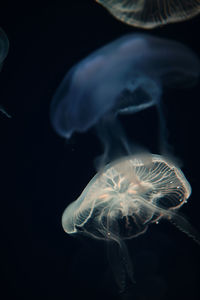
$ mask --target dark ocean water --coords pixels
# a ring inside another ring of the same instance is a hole
[[[154,299],[188,299],[195,300],[200,298],[199,280],[200,276],[200,247],[189,238],[168,223],[162,222],[158,225],[152,225],[146,233],[137,239],[129,240],[127,244],[133,264],[136,285],[129,290],[126,295],[120,296],[112,275],[106,256],[106,245],[102,242],[83,238],[72,238],[63,231],[61,224],[61,216],[66,206],[77,198],[95,173],[94,160],[103,151],[93,129],[84,134],[76,134],[69,143],[59,137],[52,129],[49,118],[49,108],[52,97],[64,74],[75,64],[98,48],[127,33],[141,33],[145,31],[124,25],[115,19],[104,9],[91,0],[55,1],[42,1],[38,4],[34,1],[24,2],[3,1],[0,10],[0,25],[6,33],[10,42],[9,52],[0,75],[0,103],[13,118],[0,115],[1,147],[1,260],[2,285],[1,292],[3,299],[46,299],[50,300],[79,299],[133,299],[137,300]],[[200,232],[199,171],[199,116],[200,82],[196,86],[189,89],[173,89],[164,93],[163,99],[169,137],[175,155],[181,163],[182,169],[192,187],[192,195],[182,211]],[[134,116],[121,117],[121,121],[130,139],[139,143],[153,153],[158,153],[157,142],[158,123],[156,110],[153,108]],[[171,25],[149,31],[156,36],[173,39],[185,44],[200,56],[200,44],[199,39],[200,17],[185,22]]]

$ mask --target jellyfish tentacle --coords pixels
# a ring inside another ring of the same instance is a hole
[[[120,289],[120,293],[123,293],[125,291],[129,284],[131,284],[135,283],[134,277],[133,274],[133,270],[131,261],[127,247],[125,243],[120,237],[120,226],[118,220],[119,216],[115,214],[114,218],[110,217],[108,217],[107,221],[107,225],[109,232],[107,232],[108,238],[109,238],[108,249],[108,255],[109,261],[115,277],[115,279]],[[114,232],[118,234],[116,234],[112,233]],[[111,214],[108,215],[111,216]]]
[[[156,106],[158,112],[159,126],[159,145],[160,153],[162,153],[168,156],[174,152],[173,146],[170,144],[169,143],[169,134],[165,118],[164,113],[163,105],[162,101],[158,101],[157,105]]]
[[[172,224],[176,227],[181,231],[191,238],[199,245],[200,245],[200,234],[189,222],[189,221],[179,214],[178,214],[172,213],[174,214],[171,214],[169,218],[168,218],[171,224]]]
[[[117,284],[119,286],[120,292],[121,293],[123,293],[130,284],[134,284],[135,282],[133,275],[133,270],[131,260],[129,255],[128,250],[125,244],[122,240],[117,242],[118,241],[111,240],[113,241],[109,241],[107,245],[107,249],[108,259]]]
[[[127,141],[126,135],[119,121],[115,115],[115,114],[108,116],[101,119],[101,121],[97,123],[96,127],[96,131],[99,138],[104,148],[104,153],[98,158],[98,162],[96,159],[97,168],[99,169],[111,160],[114,156],[118,157],[126,155],[130,155],[131,153],[130,147]],[[116,149],[116,153],[114,154],[113,155],[114,149]]]
[[[115,219],[118,217],[116,214],[112,215],[112,206],[107,212],[106,221],[106,228],[101,219],[100,223],[100,227],[99,232],[104,236],[107,243],[107,252],[108,260],[116,282],[119,288],[119,292],[121,293],[125,292],[129,285],[135,284],[132,265],[128,250],[124,241],[120,238],[118,221]],[[105,211],[101,214],[104,214],[106,211]]]

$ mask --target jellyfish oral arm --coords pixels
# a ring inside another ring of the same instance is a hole
[[[118,241],[110,240],[107,244],[107,250],[108,260],[110,264],[111,268],[117,284],[120,290],[120,293],[123,293],[129,285],[134,284],[135,282],[133,275],[133,270],[131,260],[129,255],[128,250],[124,242],[122,241]]]
[[[179,214],[174,213],[170,213],[170,215],[168,219],[172,225],[173,224],[176,227],[181,231],[191,238],[200,246],[200,234],[184,217]]]

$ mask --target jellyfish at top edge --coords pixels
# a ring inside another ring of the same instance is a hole
[[[157,107],[160,125],[160,145],[166,143],[166,128],[162,108],[162,93],[164,88],[184,87],[189,87],[195,83],[199,77],[200,71],[200,63],[199,59],[191,50],[180,43],[165,39],[155,37],[145,34],[131,34],[122,37],[101,48],[90,55],[72,68],[66,75],[57,90],[52,100],[50,111],[50,116],[51,122],[56,132],[61,136],[68,139],[75,132],[84,132],[94,126],[98,127],[98,134],[103,143],[108,145],[113,137],[107,136],[110,128],[111,134],[119,139],[123,139],[122,132],[117,121],[117,114],[130,114],[138,112],[154,105]],[[126,152],[123,155],[131,154]],[[117,131],[117,135],[113,131]]]
[[[178,209],[186,202],[191,193],[191,187],[181,170],[162,156],[147,154],[143,155],[124,157],[105,166],[106,167],[93,177],[77,200],[71,203],[65,210],[62,217],[62,225],[66,233],[71,234],[85,234],[97,239],[101,239],[108,242],[110,256],[109,257],[116,281],[121,291],[125,290],[127,282],[134,282],[132,264],[124,240],[134,238],[145,233],[150,224],[157,223],[162,219],[168,220],[200,245],[200,235],[183,216],[177,214]]]
[[[111,14],[119,20],[129,25],[143,28],[150,29],[159,26],[165,25],[169,23],[173,23],[183,21],[191,18],[195,16],[200,13],[200,0],[157,0],[159,1],[150,0],[95,0],[100,4],[106,8]]]

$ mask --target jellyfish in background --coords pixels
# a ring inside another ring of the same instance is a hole
[[[9,42],[7,37],[4,31],[0,28],[0,70],[1,70],[3,63],[3,62],[5,59],[8,53],[9,46]]]
[[[8,53],[9,46],[9,42],[7,37],[3,30],[0,27],[0,72],[1,70],[3,65],[3,61],[4,61]],[[9,118],[11,118],[11,117],[6,111],[3,107],[4,106],[0,105],[0,112],[2,113]]]
[[[108,253],[111,265],[113,269],[116,281],[121,291],[125,289],[128,282],[134,282],[132,266],[128,252],[124,240],[136,237],[145,233],[149,225],[157,222],[161,219],[165,219],[169,221],[182,231],[192,238],[200,245],[200,236],[196,230],[192,227],[186,219],[177,213],[178,209],[186,202],[191,193],[191,188],[182,171],[162,156],[148,154],[137,156],[126,156],[105,166],[103,170],[95,175],[84,190],[78,199],[69,205],[64,212],[62,218],[62,225],[67,234],[87,234],[94,238],[107,241],[109,249]]]
[[[95,0],[106,8],[112,15],[121,21],[127,24],[138,27],[149,29],[170,23],[178,22],[186,20],[191,18],[195,16],[200,13],[200,0],[160,0],[156,1],[152,0]]]
[[[84,132],[93,126],[96,126],[98,134],[104,145],[104,162],[106,163],[113,160],[109,157],[116,147],[124,148],[122,155],[130,154],[128,142],[117,119],[117,114],[132,114],[145,109],[154,105],[157,107],[160,124],[160,143],[162,150],[167,148],[166,128],[162,108],[162,97],[163,89],[178,87],[189,87],[197,81],[200,73],[200,62],[197,56],[189,49],[180,43],[144,34],[129,34],[101,48],[73,67],[65,77],[56,92],[52,101],[50,111],[51,122],[56,132],[61,136],[67,139],[75,132]],[[115,145],[111,145],[115,139]]]

